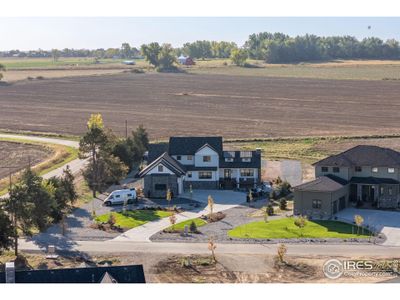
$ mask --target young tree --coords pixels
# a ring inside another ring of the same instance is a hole
[[[114,213],[110,213],[107,222],[110,226],[114,226],[116,223],[116,217]]]
[[[175,214],[171,214],[173,215],[170,215],[169,220],[171,224],[172,228],[172,231],[176,230],[175,229],[174,227],[176,223],[177,219]]]
[[[195,222],[193,221],[190,223],[190,227],[189,228],[190,232],[195,233],[197,233],[197,226]]]
[[[158,62],[159,66],[158,70],[161,71],[166,71],[174,69],[176,69],[176,67],[174,67],[174,63],[176,63],[176,57],[174,51],[174,50],[170,44],[164,44],[161,48],[161,49],[158,55]]]
[[[359,232],[360,228],[362,225],[364,221],[363,217],[360,215],[355,215],[354,217],[354,221],[357,226],[357,235],[359,235]]]
[[[277,256],[278,260],[280,263],[284,263],[285,261],[285,256],[287,252],[287,247],[283,244],[279,244],[278,248],[277,249]]]
[[[244,66],[248,57],[248,54],[246,50],[242,49],[233,49],[231,52],[230,58],[233,64],[234,64],[238,66]]]
[[[305,216],[300,216],[296,218],[295,219],[294,224],[300,229],[300,233],[302,237],[303,235],[303,229],[307,224],[307,217]]]
[[[209,217],[209,219],[211,222],[213,213],[214,201],[213,199],[210,194],[208,197],[208,207],[210,212]]]
[[[6,69],[4,65],[0,64],[0,81],[2,80],[3,76],[2,72],[1,74],[2,71],[6,71]]]
[[[172,199],[172,193],[170,189],[168,188],[166,195],[166,199],[168,202],[169,207],[170,207]]]
[[[215,262],[218,260],[216,260],[215,251],[216,247],[217,247],[214,241],[214,239],[215,238],[211,237],[210,236],[208,244],[208,248],[211,252],[214,263]]]
[[[2,250],[7,250],[11,248],[14,244],[14,240],[13,238],[15,233],[14,229],[13,224],[9,216],[9,215],[6,214],[4,210],[0,208],[0,255],[2,252]]]
[[[253,196],[252,192],[253,191],[249,190],[248,197],[249,202],[249,206],[250,206],[254,205],[252,204],[254,199]]]

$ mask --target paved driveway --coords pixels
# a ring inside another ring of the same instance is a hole
[[[348,208],[341,211],[336,215],[338,219],[343,220],[350,223],[354,223],[354,215],[361,215],[364,220],[364,224],[369,226],[375,228],[375,230],[382,233],[386,236],[387,240],[383,244],[387,246],[400,246],[400,212],[364,209]]]

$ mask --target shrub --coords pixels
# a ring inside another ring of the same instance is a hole
[[[279,204],[279,208],[282,210],[286,210],[287,206],[287,200],[285,198],[281,198]]]
[[[190,232],[195,233],[198,231],[197,228],[197,226],[195,222],[193,220],[190,224],[190,229],[189,227],[190,231]]]
[[[273,204],[268,204],[266,210],[266,211],[268,215],[268,216],[272,216],[274,213],[274,209],[272,205]]]
[[[114,214],[112,213],[110,213],[107,223],[112,226],[114,226],[116,222],[116,218]]]
[[[291,187],[290,183],[286,182],[288,181],[284,181],[280,184],[281,196],[285,196],[291,193]]]

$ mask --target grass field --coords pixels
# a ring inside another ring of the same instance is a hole
[[[15,166],[19,168],[13,168],[12,183],[14,184],[19,181],[21,172],[28,164],[28,157],[31,153],[31,168],[41,176],[70,162],[78,157],[78,150],[74,148],[65,146],[46,143],[35,142],[21,139],[4,138],[0,138],[0,144],[7,145],[0,154],[3,159],[0,166]],[[9,178],[3,178],[8,174],[7,169],[0,168],[0,193],[2,195],[8,192]]]
[[[354,226],[346,223],[334,221],[308,221],[306,226],[302,229],[300,229],[294,225],[294,218],[284,218],[266,222],[262,221],[254,222],[239,226],[229,231],[228,234],[230,237],[241,238],[272,239],[279,239],[286,238],[284,239],[301,238],[340,238],[344,239],[351,238],[369,238],[370,232],[365,229],[358,235],[356,233],[358,229]]]
[[[174,227],[171,226],[166,229],[166,231],[169,231],[173,229],[176,231],[183,231],[185,226],[187,225],[189,228],[190,231],[190,225],[193,221],[195,223],[198,228],[207,224],[207,222],[202,219],[198,218],[194,218],[196,219],[192,219],[181,222],[174,225]]]
[[[136,210],[132,211],[127,211],[119,213],[120,212],[112,212],[115,216],[116,220],[116,224],[114,225],[124,228],[128,229],[136,227],[144,224],[148,222],[153,221],[170,216],[172,212],[156,210]],[[109,213],[96,217],[96,222],[107,222],[111,213]]]

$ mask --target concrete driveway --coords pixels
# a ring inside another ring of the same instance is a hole
[[[364,224],[374,228],[377,231],[384,234],[387,240],[382,244],[388,246],[400,246],[400,212],[364,209],[348,208],[341,211],[336,215],[339,220],[343,220],[350,223],[354,223],[354,215],[361,215],[364,220]]]
[[[246,200],[246,193],[229,190],[193,190],[192,199],[202,203],[208,204],[208,196],[211,195],[213,199],[215,204],[228,205],[232,205],[236,206],[236,205],[244,203]],[[184,198],[190,198],[190,192],[186,192],[181,196]]]

